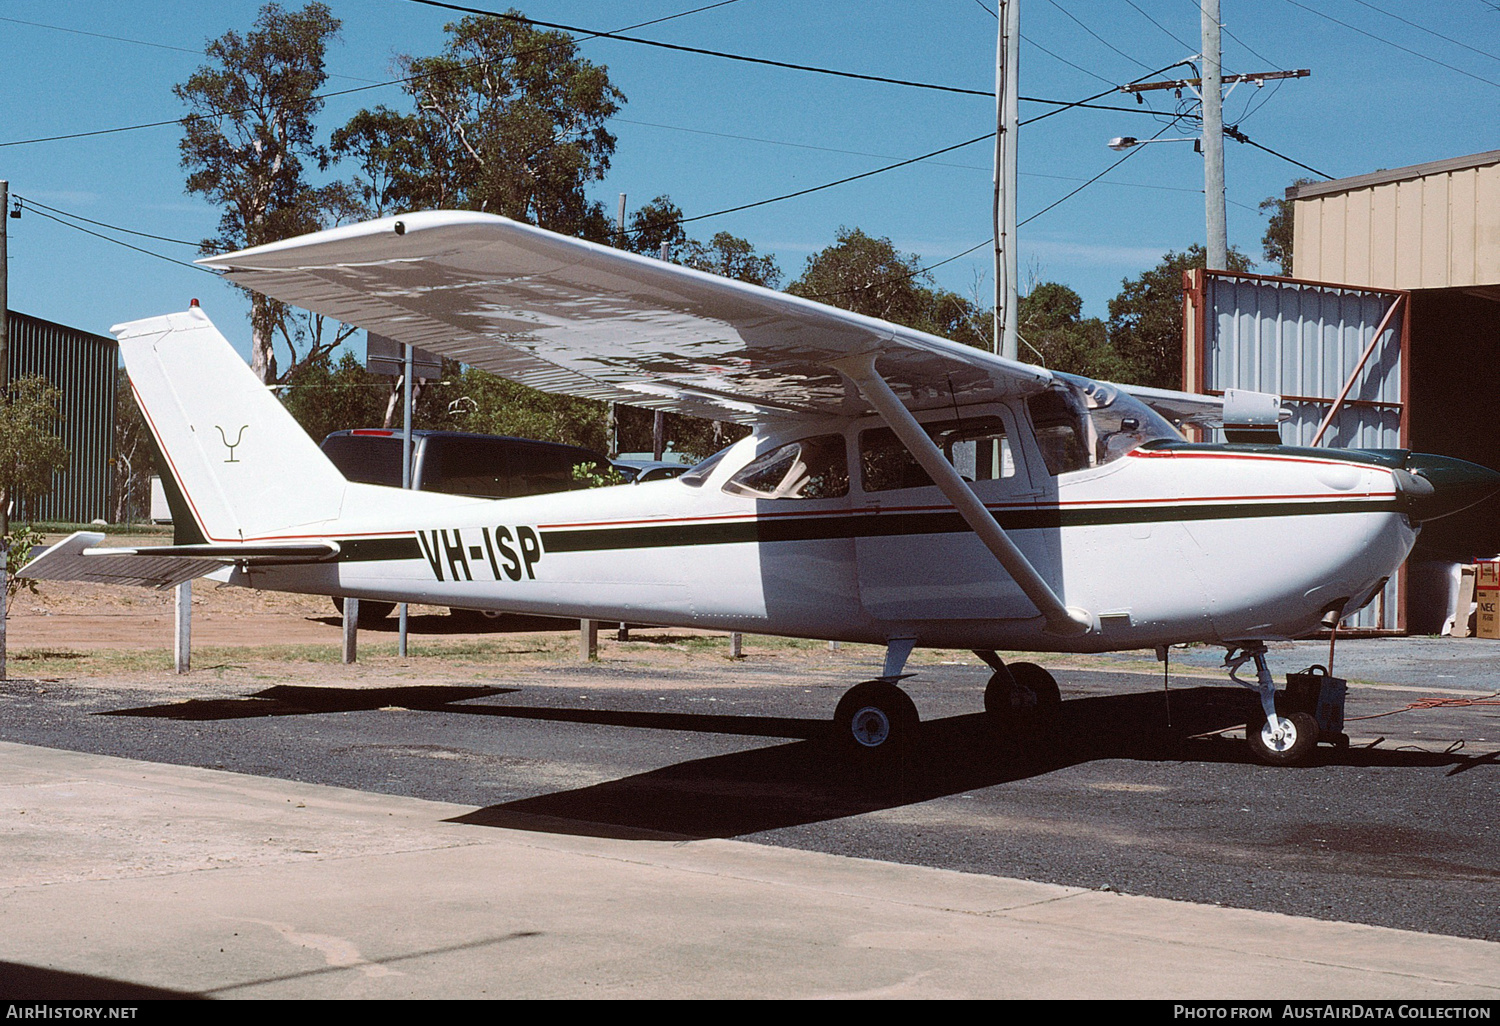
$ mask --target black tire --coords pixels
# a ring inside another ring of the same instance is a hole
[[[910,697],[896,685],[881,681],[867,681],[852,688],[841,698],[834,715],[834,733],[836,745],[847,754],[861,759],[876,760],[902,755],[908,747],[919,724],[919,715]]]
[[[998,724],[1005,724],[1014,721],[1020,713],[1020,695],[1017,691],[1013,674],[1008,666],[1002,666],[993,673],[985,689],[984,698],[985,711],[992,721]]]
[[[373,627],[384,621],[396,608],[396,603],[377,600],[364,599],[359,600],[358,625],[362,627]],[[343,596],[334,596],[331,601],[342,616],[344,601]]]
[[[985,710],[994,726],[1003,731],[1054,727],[1059,719],[1061,704],[1060,690],[1054,678],[1043,668],[1033,663],[1019,662],[1006,665],[992,675],[985,692]]]
[[[1279,741],[1272,738],[1266,718],[1263,714],[1253,718],[1247,726],[1247,740],[1252,754],[1259,762],[1274,766],[1290,766],[1305,765],[1312,759],[1317,747],[1319,732],[1315,718],[1306,712],[1296,712],[1281,717],[1290,724],[1289,732]]]

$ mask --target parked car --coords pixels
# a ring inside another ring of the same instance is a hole
[[[611,464],[606,456],[583,447],[518,438],[452,431],[416,430],[412,432],[412,485],[415,489],[491,498],[505,498],[565,491],[589,486],[575,475],[575,467],[588,474],[604,474]],[[402,484],[402,431],[394,429],[361,428],[331,432],[321,443],[322,450],[349,481],[398,487]],[[367,599],[360,602],[360,624],[374,624],[388,616],[396,604]],[[473,610],[452,609],[453,614],[477,620],[496,615]],[[342,597],[334,596],[335,605],[342,611]]]
[[[664,480],[678,477],[690,469],[690,465],[684,463],[644,460],[615,459],[610,462],[626,483],[643,483],[656,480]]]

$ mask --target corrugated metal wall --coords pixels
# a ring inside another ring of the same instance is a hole
[[[70,453],[68,469],[55,477],[50,493],[12,512],[17,519],[84,523],[110,517],[110,461],[112,457],[117,356],[116,340],[9,311],[9,375],[12,381],[29,374],[40,374],[63,393],[58,431]]]
[[[1500,151],[1484,154],[1294,188],[1294,270],[1297,277],[1379,288],[1414,289],[1500,284]]]
[[[1308,446],[1395,301],[1404,301],[1387,325],[1320,445],[1333,448],[1401,448],[1407,445],[1405,409],[1407,363],[1405,294],[1262,276],[1197,271],[1190,274],[1187,291],[1188,315],[1187,388],[1213,394],[1232,388],[1279,394],[1294,416],[1280,428],[1284,444]],[[1383,597],[1346,622],[1360,628],[1397,630],[1402,622],[1397,581],[1392,580]]]

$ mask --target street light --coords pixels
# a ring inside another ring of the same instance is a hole
[[[1176,142],[1193,142],[1195,151],[1201,152],[1201,140],[1197,137],[1142,139],[1128,137],[1115,137],[1109,140],[1107,144],[1108,148],[1117,151],[1123,151],[1138,145],[1143,145],[1153,143]]]

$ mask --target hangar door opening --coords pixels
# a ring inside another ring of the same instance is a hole
[[[1408,402],[1410,299],[1404,291],[1358,288],[1286,278],[1197,269],[1184,274],[1184,389],[1217,396],[1232,388],[1279,394],[1293,417],[1280,428],[1283,444],[1334,448],[1393,449],[1409,447]],[[1368,632],[1405,631],[1405,569],[1369,605],[1343,621],[1342,626]]]

